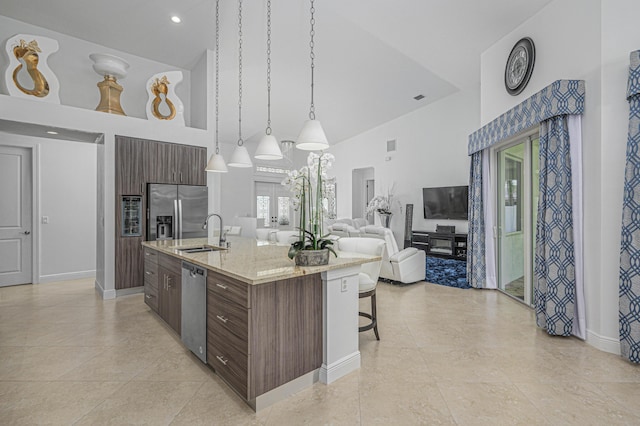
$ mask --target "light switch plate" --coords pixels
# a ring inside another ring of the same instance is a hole
[[[41,219],[42,224],[48,224],[49,222],[49,217],[47,216],[42,216],[42,221]]]

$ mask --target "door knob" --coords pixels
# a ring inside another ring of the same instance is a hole
[[[25,235],[30,235],[31,232],[29,231],[25,231],[21,233]]]

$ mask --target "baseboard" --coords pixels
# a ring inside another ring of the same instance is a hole
[[[288,382],[257,397],[256,399],[248,401],[249,405],[257,412],[274,404],[285,399],[302,390],[310,387],[319,380],[319,368],[310,372]]]
[[[115,299],[116,297],[116,290],[112,289],[108,290],[105,290],[101,285],[97,279],[94,282],[95,289],[99,294],[103,300],[110,299]]]
[[[96,276],[96,270],[87,270],[89,271],[84,271],[65,273],[59,274],[41,275],[39,278],[39,284],[48,283],[61,281],[74,280],[79,279],[92,278]]]
[[[328,366],[323,363],[320,369],[320,382],[327,384],[329,384],[342,377],[360,368],[361,364],[361,355],[359,351],[357,351],[339,360]]]
[[[144,286],[139,286],[137,287],[129,288],[125,289],[121,289],[115,290],[116,296],[117,297],[129,295],[134,294],[144,293]]]
[[[619,339],[615,339],[610,337],[600,335],[592,331],[587,330],[587,338],[586,340],[588,344],[600,350],[611,353],[619,355],[621,354],[620,348],[620,344]]]

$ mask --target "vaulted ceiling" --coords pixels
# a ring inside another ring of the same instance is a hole
[[[549,0],[316,0],[316,36],[315,101],[317,118],[321,120],[330,141],[336,143],[461,90],[477,87],[480,83],[480,56],[483,51],[544,7]],[[215,49],[215,0],[112,0],[108,1],[70,0],[0,0],[0,14],[122,51],[189,70],[207,49]],[[310,92],[309,27],[309,2],[300,0],[272,0],[272,129],[278,139],[295,139],[302,123],[308,116]],[[258,139],[266,124],[266,0],[244,0],[243,5],[243,136],[251,142]],[[220,0],[221,65],[220,139],[233,143],[237,140],[238,56],[238,1]],[[182,17],[182,23],[174,24],[168,18],[174,14]],[[420,93],[426,97],[418,102],[412,98]]]

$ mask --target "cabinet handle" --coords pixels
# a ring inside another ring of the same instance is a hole
[[[140,186],[140,191],[143,195],[144,191],[143,185],[145,185],[141,183]]]
[[[228,318],[225,318],[225,317],[221,315],[217,315],[216,317],[221,321],[224,323],[227,323],[228,322]]]
[[[155,253],[151,252],[145,252],[145,256],[155,256]]]
[[[176,174],[174,171],[172,174],[172,181],[174,181],[175,183],[176,178]]]
[[[216,356],[216,357],[222,364],[226,366],[228,361],[229,360],[225,360],[224,357],[220,356]]]
[[[182,172],[180,172],[180,181],[182,184],[183,181]]]
[[[229,287],[223,284],[217,283],[216,282],[216,286],[224,290],[227,290],[228,288]]]
[[[145,296],[147,299],[151,299],[153,297],[151,295],[147,295]]]
[[[167,276],[167,289],[173,288],[172,287],[172,282],[171,284],[172,278],[169,276]]]
[[[145,271],[145,274],[148,275],[155,275],[153,273],[149,271]]]

